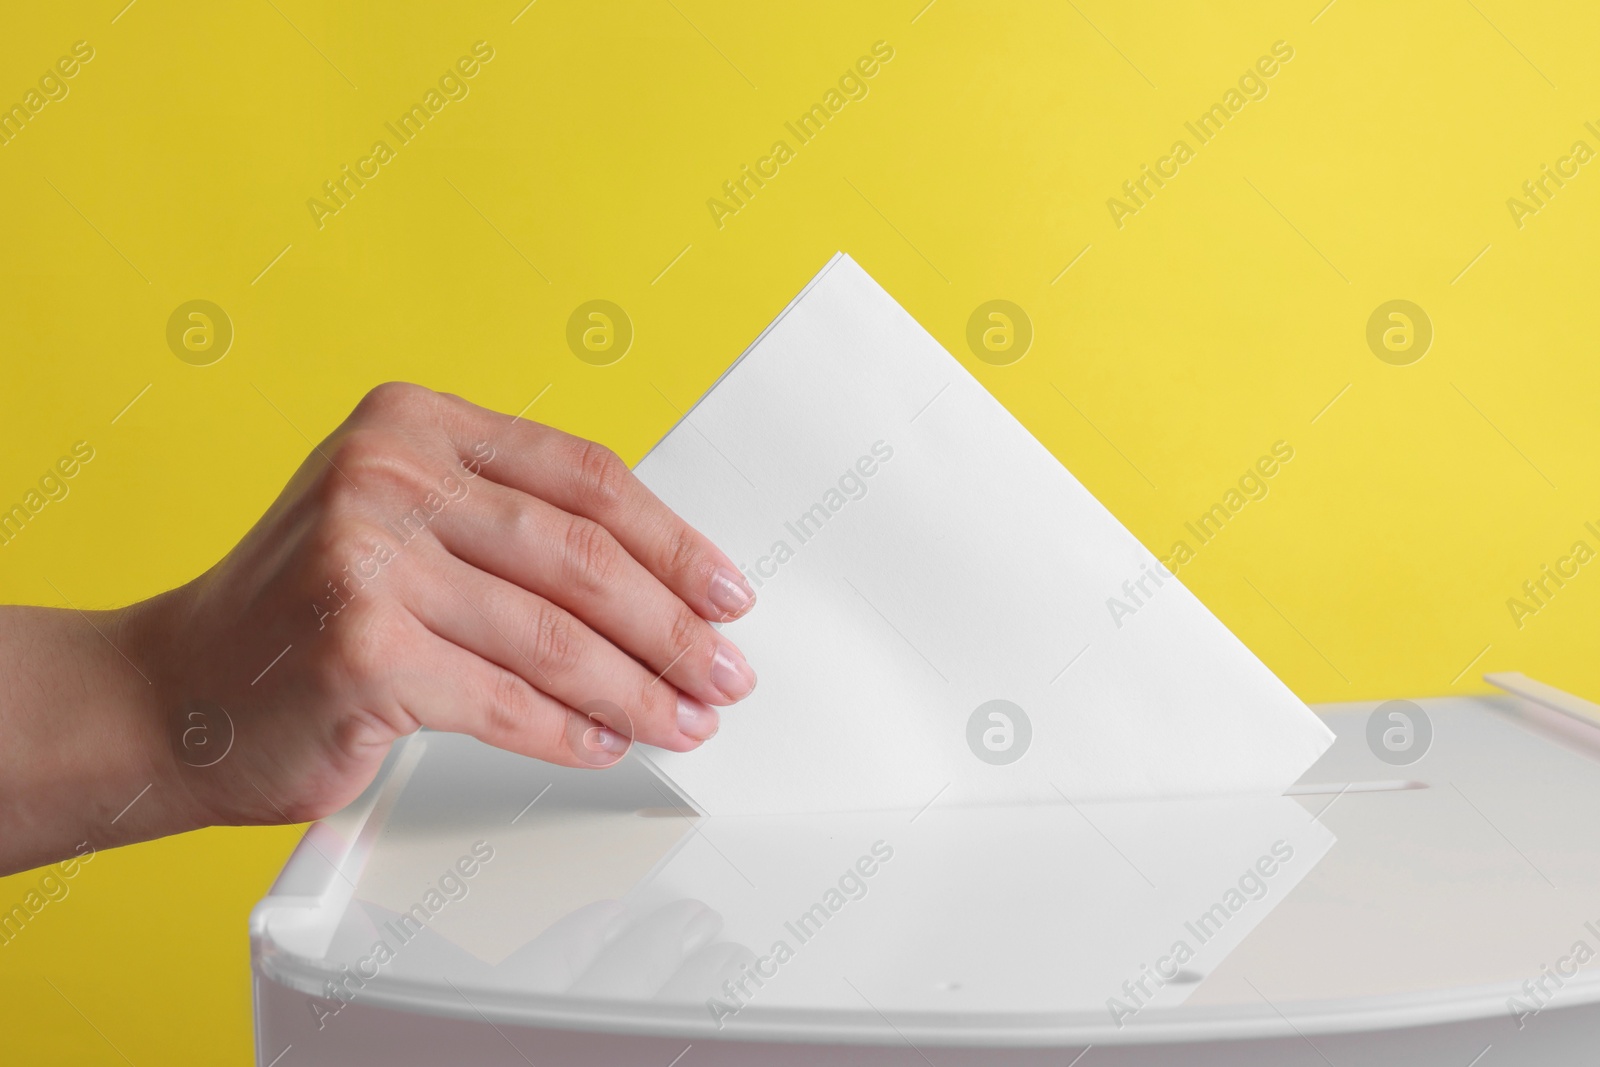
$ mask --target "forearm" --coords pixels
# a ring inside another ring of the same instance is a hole
[[[84,844],[95,850],[195,828],[193,805],[176,773],[178,758],[162,703],[128,622],[140,608],[96,612],[0,606],[0,810],[0,874],[27,869],[87,851]]]

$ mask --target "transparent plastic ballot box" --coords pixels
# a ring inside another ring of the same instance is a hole
[[[931,803],[919,811],[707,819],[633,757],[604,772],[568,770],[496,750],[464,736],[423,732],[398,742],[373,785],[350,808],[311,826],[251,920],[257,1064],[273,1067],[458,1063],[667,1067],[746,1064],[919,1065],[1347,1064],[1457,1067],[1594,1063],[1600,1023],[1600,708],[1518,675],[1491,675],[1502,694],[1320,706],[1338,741],[1286,796],[966,808]]]

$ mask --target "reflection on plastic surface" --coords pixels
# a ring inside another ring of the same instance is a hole
[[[603,774],[555,768],[495,752],[464,738],[438,737],[392,813],[333,938],[326,963],[328,983],[312,1008],[324,1020],[380,988],[454,988],[460,996],[552,997],[675,1006],[732,1033],[743,1022],[770,1012],[867,1006],[882,1012],[1098,1012],[1122,1026],[1147,1008],[1179,1004],[1289,893],[1334,844],[1333,835],[1292,800],[1277,797],[1101,804],[1058,804],[780,817],[706,819],[683,810],[663,784],[633,762]]]

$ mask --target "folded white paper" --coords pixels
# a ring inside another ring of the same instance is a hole
[[[1282,792],[1331,744],[1332,733],[951,356],[850,258],[839,253],[636,469],[661,499],[730,554],[759,591],[756,609],[726,629],[761,677],[755,694],[723,712],[719,735],[691,754],[639,750],[654,768],[708,815],[800,813],[971,804]]]

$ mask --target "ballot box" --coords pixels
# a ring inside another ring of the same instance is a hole
[[[312,825],[250,920],[258,1065],[432,1065],[442,1063],[696,1067],[739,1064],[1191,1064],[1542,1065],[1592,1062],[1600,1022],[1600,709],[1519,675],[1492,675],[1502,694],[1329,705],[1316,709],[1338,740],[1286,796],[1250,795],[1117,803],[942,804],[909,810],[709,818],[700,815],[637,758],[605,771],[567,770],[495,750],[464,736],[424,732],[398,742],[374,784],[346,810]]]

